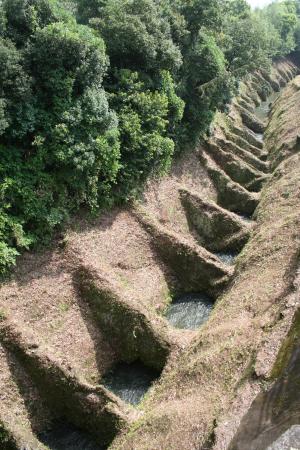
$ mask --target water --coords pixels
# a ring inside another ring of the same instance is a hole
[[[257,133],[253,132],[253,133],[257,139],[258,141],[263,143],[264,139],[264,134],[262,133]]]
[[[159,375],[158,373],[138,362],[136,362],[131,364],[121,363],[114,367],[104,378],[103,383],[105,387],[119,397],[124,401],[133,405],[137,405],[142,399]]]
[[[197,329],[207,321],[213,308],[214,304],[213,300],[201,292],[197,294],[186,294],[179,297],[174,300],[169,307],[165,315],[168,320],[175,328],[184,329],[189,329],[193,330]]]
[[[244,215],[246,214],[234,213],[238,216],[243,220],[248,223],[252,223],[253,221],[252,216]]]
[[[268,98],[267,100],[262,102],[256,109],[255,107],[255,114],[260,120],[264,121],[268,118],[270,111],[270,101]]]
[[[38,436],[39,440],[44,444],[49,447],[50,450],[104,450],[104,447],[100,443],[96,443],[89,434],[80,430],[74,426],[70,424],[63,422],[58,422],[53,424],[51,429],[42,433]]]
[[[260,120],[264,121],[268,118],[270,113],[271,107],[274,102],[278,97],[279,93],[276,92],[269,96],[267,100],[262,102],[259,106],[255,108],[255,114]]]
[[[235,261],[238,255],[237,253],[216,253],[216,256],[224,263],[231,266],[235,265]]]

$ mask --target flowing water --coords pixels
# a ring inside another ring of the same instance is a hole
[[[136,362],[131,364],[121,363],[115,366],[104,378],[103,383],[105,387],[126,402],[136,406],[140,402],[155,380],[158,378],[159,374],[146,366],[139,362]]]
[[[240,218],[246,222],[251,223],[253,222],[252,216],[247,215],[243,214],[242,214],[235,212],[236,215],[240,217]]]
[[[214,301],[209,297],[201,292],[197,294],[186,294],[176,298],[169,306],[165,315],[168,320],[175,328],[184,329],[189,329],[193,330],[197,329],[207,321],[214,305]]]
[[[267,100],[262,102],[259,106],[255,108],[255,114],[260,120],[264,121],[268,118],[270,111],[270,101],[268,98]]]
[[[257,133],[253,132],[253,133],[259,142],[263,143],[264,139],[264,134],[262,133]]]
[[[267,100],[262,102],[259,106],[255,108],[255,114],[260,120],[265,121],[269,116],[272,104],[274,103],[277,98],[278,98],[279,95],[280,94],[275,92],[267,98]]]
[[[51,429],[40,434],[39,439],[42,443],[48,446],[50,450],[104,450],[104,448],[101,444],[94,441],[90,435],[65,422],[58,422],[53,424]]]
[[[235,265],[235,262],[238,255],[237,253],[216,253],[216,256],[224,263],[231,266]]]

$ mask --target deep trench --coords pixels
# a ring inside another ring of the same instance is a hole
[[[126,403],[135,406],[139,405],[148,391],[159,378],[160,373],[137,359],[130,363],[122,361],[111,368],[100,381],[102,385]],[[205,289],[201,291],[187,291],[173,297],[170,304],[164,312],[164,316],[171,326],[180,330],[197,330],[207,322],[214,309],[214,305],[219,296],[214,297]],[[62,418],[53,422],[48,428],[38,435],[39,440],[51,450],[104,450],[108,445],[94,438],[91,434],[76,427],[64,418]],[[276,100],[278,93],[273,93],[255,109],[255,114],[261,121],[267,121],[270,111],[270,104]],[[214,251],[214,255],[224,264],[231,267],[235,265],[242,247],[237,251]],[[244,125],[248,132],[259,142],[263,142],[264,138],[263,133],[257,133]],[[252,213],[239,212],[239,217],[247,223],[253,221]]]
[[[116,365],[104,376],[101,382],[105,387],[126,402],[134,406],[138,405],[143,399],[154,382],[158,379],[160,374],[138,361],[129,364],[124,362]],[[179,329],[197,330],[207,322],[213,310],[216,299],[212,298],[208,293],[204,292],[187,292],[173,298],[165,313],[165,317],[169,322],[172,327]],[[40,440],[48,446],[50,450],[103,450],[108,447],[94,440],[92,436],[69,423],[64,420],[54,422],[51,427],[39,436]],[[255,114],[259,119],[264,121],[268,118],[270,110],[270,104],[277,98],[278,94],[274,93],[267,100],[262,102],[255,110]],[[238,256],[238,252],[215,252],[215,254],[225,265],[234,266]],[[263,133],[255,133],[252,129],[247,130],[260,141],[263,142]],[[248,222],[252,221],[252,215],[241,214],[241,218]]]

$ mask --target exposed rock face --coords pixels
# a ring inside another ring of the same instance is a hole
[[[246,243],[249,238],[252,227],[251,223],[245,221],[237,215],[222,208],[215,203],[207,201],[199,196],[188,191],[182,190],[181,195],[182,201],[186,209],[191,225],[196,231],[200,242],[207,248],[212,251],[219,252],[234,251],[232,252],[240,251]]]
[[[127,300],[125,296],[118,292],[106,277],[98,272],[87,266],[80,266],[74,274],[75,282],[82,297],[90,303],[100,327],[110,338],[112,344],[118,351],[121,356],[123,361],[132,362],[138,359],[145,363],[145,364],[158,370],[162,370],[167,360],[170,349],[170,343],[168,337],[168,328],[164,322],[158,317],[149,311],[148,314],[132,299]]]
[[[140,212],[138,214],[143,225],[148,231],[153,239],[153,244],[163,260],[171,269],[176,275],[178,285],[177,290],[183,292],[196,292],[200,290],[208,292],[211,296],[216,297],[219,292],[224,288],[232,274],[232,270],[221,262],[216,256],[210,253],[204,248],[198,245],[191,245],[187,240],[181,239],[175,234],[168,231],[161,226],[154,223]]]
[[[259,199],[259,193],[253,193],[249,191],[241,185],[232,180],[228,174],[222,169],[216,163],[205,150],[202,150],[200,157],[201,161],[205,166],[215,185],[218,193],[217,202],[223,207],[233,212],[248,215],[252,215],[258,205]]]
[[[239,428],[230,445],[230,449],[235,450],[285,449],[299,446],[300,438],[299,428],[292,426],[298,424],[300,419],[300,406],[299,397],[295,394],[298,390],[300,371],[300,310],[298,309],[295,314],[290,331],[283,343],[272,372],[266,373],[266,367],[260,368],[262,361],[258,365],[258,373],[264,376],[272,374],[271,380],[278,379],[267,391],[259,394],[253,402],[248,412],[242,420]],[[281,202],[281,220],[283,219],[287,241],[292,233],[296,238],[296,249],[299,249],[299,205],[296,204],[296,200],[300,193],[300,157],[298,143],[298,136],[300,129],[300,125],[296,118],[295,113],[299,118],[300,106],[300,76],[293,80],[282,94],[274,108],[267,133],[266,144],[269,150],[270,159],[275,170],[273,175],[272,190],[276,194],[278,207]],[[281,314],[291,322],[295,309],[299,308],[300,282],[298,273],[300,261],[298,252],[295,256],[295,280],[290,289],[290,294],[286,303],[286,308]],[[266,210],[261,208],[261,215]],[[292,276],[288,271],[285,276]],[[293,211],[294,206],[298,211]],[[277,196],[281,196],[282,201]],[[281,231],[283,237],[284,231]]]
[[[0,439],[3,448],[45,450],[37,436],[54,420],[63,417],[95,436],[112,449],[189,450],[211,447],[226,449],[237,430],[240,420],[261,388],[260,379],[268,380],[283,340],[290,328],[296,307],[293,290],[300,249],[299,236],[299,181],[298,124],[290,121],[289,114],[299,114],[299,80],[292,81],[272,109],[264,145],[260,136],[267,125],[255,117],[256,108],[273,90],[277,91],[296,75],[297,69],[289,60],[278,60],[270,73],[258,72],[241,85],[241,95],[233,102],[228,116],[218,113],[213,134],[206,145],[176,161],[169,177],[151,182],[139,203],[129,208],[115,210],[91,223],[80,218],[67,233],[66,240],[45,255],[24,255],[12,280],[2,286],[0,294]],[[103,388],[102,379],[115,363],[137,361],[162,372],[160,381],[154,385],[137,411]],[[163,315],[174,294],[201,292],[217,300],[211,318],[199,331],[174,330]],[[217,254],[242,251],[234,268],[224,263]]]
[[[259,393],[253,402],[249,410],[242,419],[238,430],[229,447],[230,450],[241,450],[245,449],[254,450],[264,449],[271,450],[281,450],[299,447],[300,437],[299,427],[294,426],[299,424],[300,416],[300,400],[297,394],[300,378],[300,315],[298,310],[290,331],[286,339],[283,344],[273,371],[273,378],[279,377],[268,390]],[[299,278],[295,286],[295,292],[299,298]]]

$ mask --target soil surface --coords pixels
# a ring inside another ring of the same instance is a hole
[[[190,450],[210,448],[223,449],[228,447],[256,395],[273,382],[271,376],[282,344],[290,330],[298,304],[294,295],[300,247],[299,203],[300,163],[298,140],[300,129],[294,118],[300,111],[300,77],[292,81],[298,70],[290,60],[279,60],[269,74],[260,73],[261,81],[271,96],[276,86],[289,84],[273,105],[269,118],[255,117],[255,109],[263,100],[256,89],[258,79],[254,75],[241,84],[241,94],[233,102],[228,115],[217,113],[208,142],[176,159],[168,177],[149,181],[142,198],[133,205],[115,209],[95,220],[76,217],[64,237],[46,252],[25,254],[20,260],[12,278],[0,287],[0,439],[19,449],[25,446],[34,450],[48,448],[36,437],[54,421],[74,410],[70,416],[75,426],[101,437],[110,449],[147,450]],[[153,369],[163,369],[160,377],[153,385],[137,409],[130,406],[103,387],[105,377],[116,365],[136,363],[137,359]],[[194,330],[174,329],[164,314],[177,294],[203,294],[217,301],[207,322]],[[242,249],[233,266],[220,259],[217,246]],[[255,133],[266,128],[264,146]],[[208,233],[201,234],[207,223],[213,224]]]

